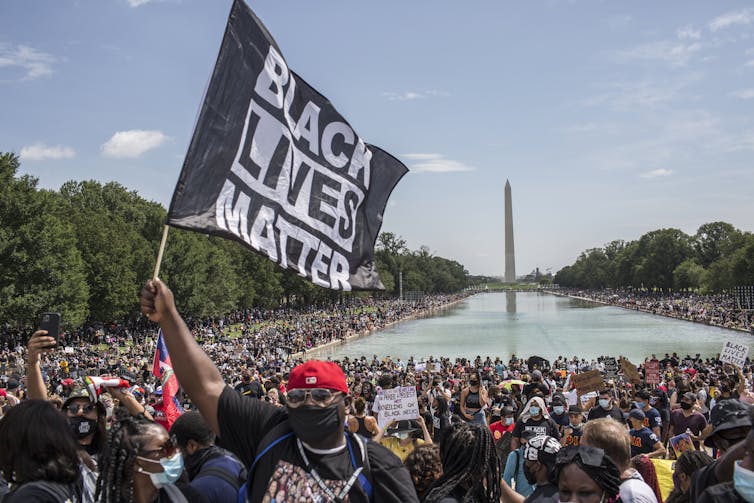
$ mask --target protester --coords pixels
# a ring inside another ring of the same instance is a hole
[[[483,425],[487,424],[484,410],[487,408],[489,400],[487,390],[481,382],[481,378],[479,372],[475,370],[470,373],[467,386],[462,389],[459,402],[460,406],[460,413],[464,419]]]
[[[368,439],[370,439],[380,434],[381,430],[374,417],[366,415],[366,402],[363,397],[359,397],[354,400],[354,415],[348,417],[348,428],[352,433],[356,433]]]
[[[422,502],[429,489],[436,480],[439,479],[443,472],[439,448],[439,444],[425,444],[417,447],[408,455],[404,463],[409,472],[419,500]]]
[[[535,490],[523,501],[527,503],[547,502],[558,495],[556,466],[557,454],[562,447],[556,438],[545,435],[538,435],[529,439],[524,450],[524,472],[528,482],[535,485]]]
[[[609,417],[622,422],[623,420],[623,415],[619,407],[615,403],[611,391],[608,389],[604,389],[599,392],[598,399],[598,405],[591,408],[588,414],[588,421],[601,418]]]
[[[440,455],[442,463],[443,474],[431,487],[423,501],[425,503],[457,503],[471,501],[497,502],[500,498],[500,480],[501,468],[495,452],[491,434],[488,428],[474,423],[458,423],[451,426],[443,435],[440,442]]]
[[[713,460],[706,452],[697,450],[690,450],[682,453],[674,464],[674,468],[673,477],[674,487],[672,491],[665,500],[665,503],[693,503],[690,499],[689,490],[693,474],[697,471],[713,462]]]
[[[582,445],[577,447],[569,447],[561,449],[557,454],[558,492],[559,501],[564,501],[582,503],[595,503],[616,501],[620,491],[620,471],[613,461],[608,457],[602,449]]]
[[[704,443],[708,447],[714,447],[721,455],[712,463],[698,470],[693,474],[689,494],[691,501],[697,501],[705,490],[713,486],[733,480],[736,462],[742,459],[748,452],[747,442],[752,430],[752,420],[749,406],[735,399],[726,399],[715,405],[711,412],[711,424],[713,428],[706,437]]]
[[[80,464],[77,445],[72,436],[66,433],[68,429],[66,420],[54,406],[47,401],[32,399],[23,402],[9,410],[0,421],[0,473],[11,485],[11,492],[4,497],[3,503],[51,502],[60,503],[79,500],[81,493]]]
[[[524,431],[531,431],[538,435],[546,435],[559,439],[560,435],[558,426],[550,417],[545,406],[544,401],[541,397],[537,396],[531,398],[522,411],[521,415],[515,425],[512,435],[511,448],[514,449],[519,448],[521,436]]]
[[[377,441],[392,452],[403,462],[410,453],[418,446],[432,443],[432,439],[429,433],[423,418],[421,416],[416,420],[402,420],[398,421],[394,420],[387,424],[384,436],[378,436]],[[422,438],[416,438],[413,433],[421,431]]]
[[[191,486],[204,496],[209,503],[218,503],[237,501],[241,486],[246,482],[246,470],[238,459],[228,452],[215,445],[215,434],[197,411],[188,411],[175,420],[171,428],[170,435],[175,442],[183,457],[183,462]]]
[[[504,465],[503,478],[504,484],[509,487],[515,487],[515,492],[522,496],[522,500],[533,492],[535,488],[534,484],[529,482],[524,469],[524,460],[525,462],[524,452],[528,439],[537,435],[532,432],[523,432],[521,439],[521,444],[519,448],[511,451],[508,455]],[[506,499],[511,499],[507,496]]]
[[[607,418],[589,420],[584,426],[579,446],[589,446],[603,449],[605,453],[617,465],[620,475],[620,500],[625,503],[657,503],[657,499],[653,491],[643,480],[640,475],[631,465],[630,449],[631,445],[630,436],[624,425],[620,422]]]
[[[699,443],[703,430],[707,427],[707,422],[703,414],[694,409],[697,402],[696,395],[692,392],[687,392],[683,394],[679,403],[680,409],[671,411],[670,418],[670,426],[668,434],[669,437],[684,433],[688,433],[696,449],[700,447]]]
[[[357,435],[344,435],[345,415],[351,399],[344,372],[334,363],[311,360],[294,368],[289,375],[286,408],[273,407],[263,401],[244,399],[232,388],[226,386],[219,371],[196,342],[175,308],[172,292],[160,280],[152,280],[141,291],[141,309],[152,321],[160,322],[178,379],[207,422],[220,437],[221,444],[236,454],[250,468],[247,498],[255,503],[266,497],[284,500],[290,487],[280,482],[291,477],[299,481],[297,491],[313,498],[328,497],[333,499],[348,496],[351,501],[368,501],[370,486],[377,501],[418,501],[409,474],[386,449],[372,442],[364,443]],[[359,480],[367,455],[371,469],[371,482],[366,475]],[[270,447],[253,467],[255,453]]]
[[[138,417],[122,414],[116,420],[108,434],[106,450],[107,455],[100,460],[100,476],[98,480],[95,498],[97,502],[112,503],[162,503],[186,501],[190,503],[203,503],[207,501],[202,494],[187,484],[176,485],[182,475],[184,467],[182,456],[164,428],[157,423]]]
[[[651,458],[660,458],[664,457],[666,450],[655,433],[645,426],[645,412],[641,409],[632,409],[629,413],[629,420],[631,427],[629,433],[631,441],[631,457],[643,454]]]
[[[580,439],[583,431],[582,427],[584,418],[582,410],[579,405],[571,405],[568,409],[568,425],[563,430],[563,436],[561,440],[561,445],[565,447],[576,446],[580,445]]]

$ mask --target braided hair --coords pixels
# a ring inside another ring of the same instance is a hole
[[[500,481],[502,471],[499,459],[496,455],[491,433],[486,426],[470,423],[459,423],[451,426],[443,432],[440,443],[440,455],[444,473],[431,487],[424,501],[426,503],[437,502],[453,492],[464,492],[462,502],[476,502],[499,501],[501,496]]]
[[[141,449],[148,439],[153,428],[161,428],[160,426],[146,419],[142,416],[131,416],[124,411],[120,413],[109,431],[105,447],[99,457],[100,474],[96,486],[95,501],[100,501],[104,503],[134,503],[134,473],[136,457]]]

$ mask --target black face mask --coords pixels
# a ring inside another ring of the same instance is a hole
[[[693,406],[693,404],[689,403],[681,402],[680,405],[683,410],[690,410]]]
[[[296,408],[288,408],[288,416],[291,427],[297,437],[305,443],[313,443],[336,432],[342,423],[339,413],[339,404],[334,404],[327,407],[309,406],[302,405]]]
[[[472,386],[478,385],[479,383],[479,381],[477,380],[470,380],[469,383]]]
[[[184,465],[189,476],[189,480],[193,480],[199,472],[204,463],[211,459],[224,455],[223,450],[213,445],[204,449],[200,449],[191,454],[184,453],[183,457],[184,461]]]
[[[81,440],[94,433],[97,421],[84,417],[76,416],[68,418],[68,423],[74,436],[77,440]]]

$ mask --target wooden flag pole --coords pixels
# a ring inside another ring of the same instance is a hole
[[[162,237],[154,270],[153,279],[157,279],[160,268],[164,250],[167,238],[168,232],[168,226],[167,223],[164,227]]]

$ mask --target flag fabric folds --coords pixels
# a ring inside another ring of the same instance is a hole
[[[374,247],[389,195],[407,170],[402,163],[381,149],[363,141],[327,99],[291,70],[276,43],[261,22],[242,0],[234,0],[218,58],[212,75],[168,213],[168,225],[233,239],[266,256],[284,269],[292,269],[318,285],[336,290],[384,289],[374,265]],[[344,61],[344,76],[349,75]]]
[[[162,406],[155,406],[155,420],[161,423],[169,431],[173,423],[184,411],[179,401],[176,396],[180,385],[173,371],[172,364],[163,335],[161,328],[158,333],[158,338],[156,346],[152,372],[154,376],[160,380],[162,391]]]

